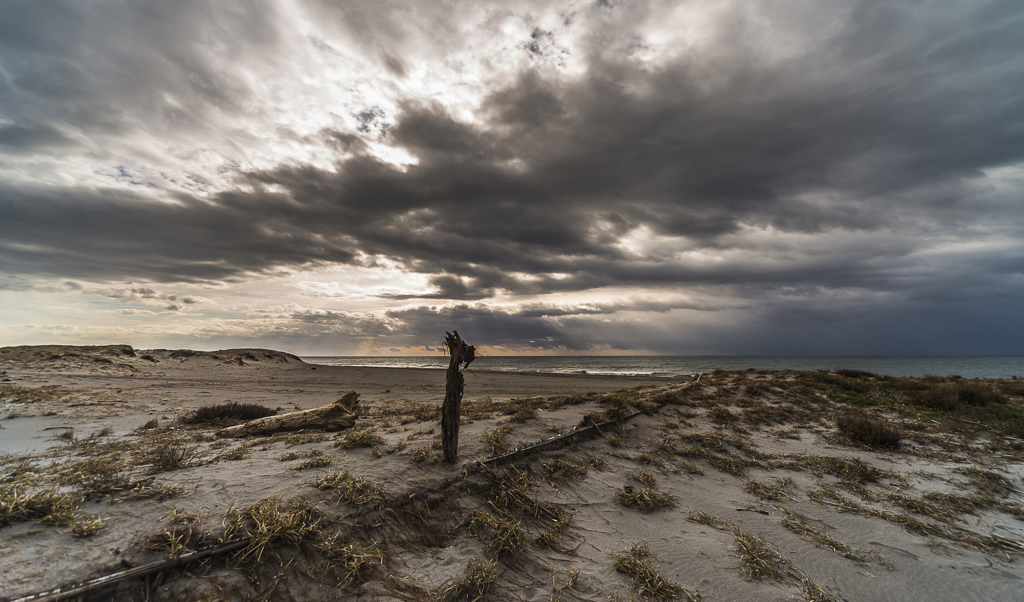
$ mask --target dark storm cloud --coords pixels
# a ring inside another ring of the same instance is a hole
[[[9,201],[0,224],[0,270],[11,273],[72,276],[90,281],[131,279],[188,282],[228,279],[277,265],[293,265],[319,261],[351,262],[353,249],[342,239],[328,245],[310,238],[309,231],[296,224],[289,203],[276,201],[272,195],[241,200],[227,194],[221,203],[210,203],[186,196],[178,196],[175,202],[158,202],[119,190],[75,190],[48,188],[15,188],[0,185],[0,197]]]
[[[169,206],[113,191],[8,187],[4,269],[16,272],[44,272],[93,278],[149,276],[159,280],[219,279],[271,267],[321,261],[349,262],[356,251],[389,256],[433,277],[440,298],[480,299],[502,288],[524,293],[581,289],[616,283],[676,283],[758,276],[732,265],[718,276],[690,268],[634,261],[615,243],[640,226],[714,249],[742,224],[769,225],[781,231],[814,233],[830,229],[917,228],[922,219],[956,227],[972,192],[968,183],[985,169],[1024,161],[1024,132],[1018,82],[1024,78],[1020,16],[1011,3],[990,3],[964,16],[962,6],[920,16],[909,11],[916,3],[894,6],[858,3],[840,33],[823,45],[782,61],[759,61],[760,48],[740,35],[717,57],[691,57],[653,68],[593,48],[585,77],[564,81],[527,69],[510,86],[494,91],[482,105],[489,120],[479,125],[459,122],[438,105],[409,100],[390,133],[391,143],[407,148],[420,162],[404,171],[370,157],[358,135],[326,130],[317,143],[351,154],[332,170],[293,164],[245,174],[257,190],[225,192],[208,201],[179,196]],[[66,37],[26,16],[27,27],[6,26],[4,41],[16,67],[44,62],[48,69],[24,70],[14,78],[16,89],[54,103],[85,92],[77,110],[99,111],[87,98],[100,94],[89,70],[73,58],[86,37],[95,44],[100,25],[74,3],[61,12],[85,19],[85,30]],[[156,70],[179,80],[189,67],[187,85],[197,95],[214,94],[230,107],[248,93],[211,71],[192,46],[162,42],[160,32],[134,31],[107,57],[127,60],[125,73],[145,73],[153,52],[128,57],[128,48],[175,48],[176,70]],[[274,35],[255,8],[216,22],[226,37],[273,44]],[[0,128],[0,142],[25,145],[59,140],[52,128],[15,125]],[[152,16],[174,20],[168,31],[186,31],[199,24],[199,8]],[[814,268],[794,266],[759,276],[767,280],[813,278]],[[142,92],[125,83],[116,96],[138,105]],[[270,184],[284,188],[284,195],[260,190]],[[30,11],[34,3],[15,3],[17,11]],[[858,264],[844,266],[857,279]]]
[[[2,127],[0,138],[24,144],[56,141],[52,123],[66,123],[92,135],[129,135],[142,127],[169,136],[207,126],[227,112],[240,111],[253,94],[249,86],[224,67],[225,62],[256,60],[274,64],[274,55],[268,52],[277,40],[273,23],[276,13],[272,2],[257,1],[231,6],[194,0],[171,3],[88,3],[54,0],[12,0],[3,4],[4,19],[0,20],[0,102],[2,117],[15,123]]]
[[[462,121],[437,101],[403,99],[395,116],[370,106],[355,113],[360,131],[323,130],[318,136],[299,136],[282,124],[280,137],[335,154],[332,168],[295,161],[233,173],[237,188],[204,196],[141,189],[146,183],[120,167],[121,182],[139,183],[139,191],[17,181],[0,185],[0,271],[97,281],[196,282],[237,278],[275,268],[362,262],[381,255],[429,276],[434,293],[393,295],[392,299],[484,300],[506,292],[523,295],[625,286],[667,291],[693,285],[716,287],[744,302],[771,292],[812,300],[819,290],[854,288],[871,294],[891,293],[921,304],[978,305],[964,281],[998,298],[1016,295],[1023,267],[1019,252],[992,241],[1024,239],[1019,192],[999,189],[990,178],[993,169],[1024,164],[1024,10],[1018,0],[955,4],[908,0],[814,5],[758,4],[756,9],[782,25],[773,39],[741,3],[728,5],[704,33],[711,41],[666,61],[643,62],[643,32],[629,29],[655,4],[590,6],[603,14],[570,50],[585,70],[570,78],[551,68],[571,48],[558,32],[530,25],[520,51],[527,66],[485,96],[475,122]],[[223,114],[242,114],[255,93],[251,84],[211,57],[274,64],[279,42],[271,3],[216,9],[199,1],[94,11],[85,3],[11,2],[0,25],[0,151],[46,149],[74,144],[58,123],[89,132],[128,133],[142,120],[158,133],[198,132]],[[295,316],[302,323],[348,327],[356,337],[386,336],[396,345],[449,328],[454,318],[489,331],[494,340],[582,350],[595,334],[566,327],[574,321],[627,309],[668,312],[684,305],[640,306],[627,307],[507,310],[470,306],[397,310],[389,318],[407,326],[400,335],[388,330],[388,323],[319,313]],[[405,4],[310,3],[304,8],[329,30],[339,31],[397,78],[409,78],[412,52],[442,54],[464,34],[451,12],[429,3],[414,15]],[[373,157],[370,138],[406,149],[418,162],[401,168]],[[315,36],[301,38],[323,53],[336,55],[335,44]],[[706,263],[686,258],[687,250],[722,256]],[[970,250],[936,254],[942,247]]]
[[[588,347],[588,342],[563,331],[555,324],[536,319],[536,315],[519,315],[481,305],[458,304],[453,306],[427,306],[390,310],[382,316],[355,315],[344,312],[320,311],[299,312],[290,317],[296,322],[316,327],[310,331],[318,336],[331,337],[340,334],[351,340],[382,345],[420,346],[429,341],[443,342],[443,335],[438,336],[457,323],[460,334],[469,340],[486,338],[487,345],[496,346],[511,345],[544,349],[558,348],[582,350]]]

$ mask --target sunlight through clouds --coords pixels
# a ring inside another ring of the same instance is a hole
[[[655,353],[789,353],[841,351],[824,341],[849,340],[861,352],[955,353],[962,348],[1019,353],[1024,330],[1017,306],[1024,295],[1023,131],[1019,99],[1024,70],[1019,6],[1002,1],[941,5],[922,0],[838,1],[435,2],[288,0],[183,3],[10,3],[0,24],[0,332],[8,344],[49,341],[106,343],[115,334],[134,346],[275,346],[299,353],[422,348],[450,327],[502,353],[581,353],[638,350]]]

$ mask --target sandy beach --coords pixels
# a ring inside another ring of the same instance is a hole
[[[362,599],[627,600],[651,598],[693,600],[1024,600],[1024,444],[1003,426],[915,407],[931,391],[995,392],[976,405],[1021,408],[1019,381],[890,381],[871,375],[758,370],[704,374],[699,380],[488,372],[482,361],[466,374],[458,463],[442,462],[438,409],[444,396],[444,371],[307,365],[295,355],[261,350],[231,350],[213,353],[104,347],[10,347],[0,349],[0,600],[13,600],[237,541],[240,548],[93,591],[85,600],[295,600]],[[241,439],[216,437],[217,430],[244,420],[193,421],[197,409],[235,402],[285,413],[327,405],[350,391],[359,392],[358,421],[349,429],[328,433],[314,428]],[[897,432],[896,443],[860,441],[840,424],[852,416]],[[492,460],[515,450],[528,450],[509,463]],[[577,438],[588,416],[601,427]]]

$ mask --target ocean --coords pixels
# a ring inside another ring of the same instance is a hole
[[[501,356],[492,357],[480,356],[470,365],[470,370],[635,376],[684,377],[717,369],[736,370],[752,368],[757,369],[832,370],[842,368],[862,370],[890,376],[957,375],[967,378],[1007,378],[1024,375],[1024,355],[996,356],[967,355],[963,356]],[[433,356],[394,357],[308,356],[301,359],[312,364],[341,366],[445,369],[449,360],[445,355]]]

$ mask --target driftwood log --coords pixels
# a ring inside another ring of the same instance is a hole
[[[158,561],[109,575],[87,581],[80,584],[36,594],[14,600],[13,602],[54,602],[76,600],[80,600],[87,594],[98,591],[127,580],[145,576],[162,571],[168,570],[210,557],[233,551],[244,547],[250,543],[251,538],[243,538],[191,553],[183,554],[177,558],[164,561]]]
[[[460,407],[464,389],[464,377],[460,371],[460,367],[467,367],[475,358],[475,347],[463,341],[456,330],[451,333],[446,332],[445,345],[450,356],[450,360],[446,375],[445,397],[443,402],[441,423],[442,433],[442,447],[445,463],[455,463],[458,455],[458,438]]]
[[[235,438],[256,435],[265,435],[280,431],[288,431],[310,428],[331,431],[341,430],[352,427],[357,419],[356,410],[359,394],[353,391],[332,403],[316,408],[252,420],[243,424],[225,428],[217,431],[216,437]]]

